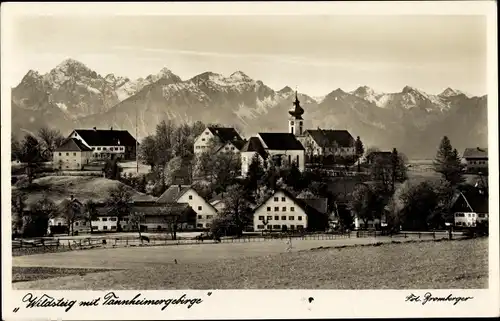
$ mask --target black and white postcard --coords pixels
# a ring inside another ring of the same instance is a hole
[[[497,25],[495,1],[347,2],[3,3],[1,12],[2,74],[2,301],[3,319],[211,319],[499,316]]]

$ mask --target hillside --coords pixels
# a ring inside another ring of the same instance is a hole
[[[80,201],[84,202],[90,199],[96,202],[101,201],[105,201],[108,190],[123,184],[121,182],[100,177],[68,176],[49,176],[40,178],[34,180],[32,185],[28,188],[21,188],[17,185],[12,186],[13,190],[20,190],[26,192],[28,205],[33,204],[42,198],[44,194],[55,203],[58,204],[72,195]],[[132,188],[125,186],[126,189],[130,191],[133,200],[142,201],[149,201],[156,199],[152,196],[138,192]]]

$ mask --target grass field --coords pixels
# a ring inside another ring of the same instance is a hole
[[[311,249],[319,247],[335,246],[334,241],[309,241],[295,242],[293,252],[285,253],[285,242],[275,241],[240,244],[208,244],[204,245],[92,250],[27,256],[13,258],[13,274],[22,279],[23,268],[39,266],[59,268],[110,268],[108,272],[73,275],[27,282],[19,282],[12,284],[15,289],[162,289],[233,289],[237,288],[258,289],[302,288],[319,289],[391,289],[414,288],[486,288],[488,280],[488,239],[482,239],[434,242],[430,241],[395,244],[391,243],[384,244],[363,239],[369,245],[338,248]],[[111,270],[118,267],[123,270],[119,271]]]
[[[73,195],[82,202],[88,199],[92,199],[95,201],[104,200],[109,190],[123,184],[121,182],[100,177],[78,176],[48,176],[36,179],[30,187],[20,189],[25,192],[28,198],[27,204],[31,204],[42,198],[44,194],[57,204]],[[131,193],[134,200],[154,200],[152,196],[138,192],[132,188],[126,187]],[[14,185],[14,189],[19,188]]]

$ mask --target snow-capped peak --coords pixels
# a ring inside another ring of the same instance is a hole
[[[289,93],[293,92],[293,89],[291,87],[287,86],[284,87],[280,90],[277,92],[279,93],[286,94],[284,93]]]
[[[439,95],[439,96],[446,97],[451,97],[461,95],[465,95],[464,93],[458,90],[448,87],[440,94]]]
[[[230,78],[237,80],[243,81],[246,80],[250,80],[250,77],[243,72],[241,71],[236,71],[230,75]]]
[[[57,65],[55,69],[58,70],[62,71],[66,73],[73,69],[76,71],[82,70],[86,71],[90,69],[82,63],[76,60],[69,58],[67,59],[66,59],[58,65]]]
[[[376,92],[371,88],[367,86],[361,86],[352,92],[351,93],[355,95],[371,96],[376,95]]]

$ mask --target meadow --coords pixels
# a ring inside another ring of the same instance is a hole
[[[364,238],[362,243],[343,244],[333,241],[294,241],[292,252],[287,252],[284,242],[276,241],[236,244],[215,244],[104,249],[33,255],[13,258],[13,281],[35,279],[36,268],[41,266],[43,276],[34,281],[13,283],[14,289],[43,289],[47,290],[72,289],[90,289],[94,290],[115,289],[232,289],[236,288],[251,289],[385,289],[424,288],[486,288],[488,281],[488,239],[454,240],[410,240],[403,242],[392,240],[388,242]],[[51,268],[64,271],[50,274]],[[73,273],[72,268],[85,269]]]

